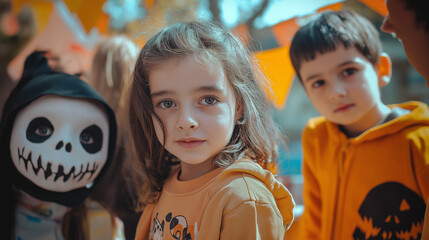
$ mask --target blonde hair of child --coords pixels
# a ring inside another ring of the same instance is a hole
[[[92,78],[91,83],[103,96],[114,110],[115,112],[120,108],[125,108],[127,90],[131,80],[131,76],[133,69],[139,50],[133,41],[125,36],[119,35],[110,37],[101,41],[98,46],[95,53],[92,65]]]

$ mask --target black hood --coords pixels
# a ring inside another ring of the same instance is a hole
[[[116,145],[117,131],[117,126],[114,112],[98,92],[81,79],[76,76],[51,70],[45,57],[43,52],[35,52],[26,58],[22,77],[16,86],[12,91],[5,104],[0,125],[0,167],[3,181],[10,181],[10,184],[23,191],[40,200],[54,202],[71,207],[80,204],[91,192],[106,172],[110,166],[113,158]],[[108,117],[110,130],[107,160],[100,173],[94,181],[94,184],[89,188],[84,187],[67,192],[57,192],[49,191],[38,186],[19,173],[12,161],[9,147],[13,125],[18,112],[30,103],[40,97],[47,95],[55,95],[98,102],[103,106]]]

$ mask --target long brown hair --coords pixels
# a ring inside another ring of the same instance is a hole
[[[179,160],[165,149],[157,139],[154,127],[153,117],[163,126],[159,118],[155,113],[151,99],[148,77],[152,68],[171,58],[181,58],[193,54],[200,60],[210,63],[219,62],[234,90],[237,102],[243,109],[243,117],[235,127],[230,142],[214,159],[217,166],[224,167],[245,156],[257,162],[266,168],[276,164],[278,159],[277,145],[282,138],[269,113],[271,106],[259,84],[266,84],[266,80],[260,72],[254,59],[250,58],[250,53],[235,36],[216,24],[208,22],[178,22],[161,30],[151,38],[147,42],[140,52],[135,65],[130,93],[130,103],[129,116],[135,159],[134,173],[145,180],[140,183],[139,200],[142,207],[151,201],[156,201],[164,183],[174,165],[178,164]]]
[[[131,80],[131,75],[136,58],[139,50],[133,41],[127,37],[122,35],[116,35],[102,40],[97,47],[92,64],[91,75],[92,73],[91,83],[95,89],[100,92],[109,104],[114,110],[116,112],[121,108],[125,108],[125,93]]]
[[[105,176],[95,188],[91,198],[102,204],[105,208],[118,217],[123,221],[124,228],[124,232],[126,239],[133,239],[140,214],[135,211],[137,200],[137,195],[133,184],[129,176],[132,168],[129,153],[129,135],[127,98],[133,70],[139,49],[131,39],[123,35],[114,35],[100,42],[96,50],[92,64],[92,76],[91,83],[101,94],[115,111],[118,124],[118,140],[115,153],[112,164]],[[106,191],[107,188],[111,190]]]
[[[103,40],[98,44],[92,64],[92,76],[91,83],[96,90],[100,92],[115,112],[118,124],[118,141],[112,165],[107,173],[95,190],[91,197],[101,203],[107,208],[113,211],[120,216],[121,207],[115,206],[124,200],[128,201],[132,201],[130,194],[135,192],[129,182],[128,174],[130,170],[130,161],[127,156],[129,141],[128,114],[127,112],[126,101],[128,97],[128,91],[131,80],[133,69],[139,50],[133,41],[128,37],[121,35],[116,35]],[[105,191],[105,187],[109,187],[112,191]],[[117,191],[121,192],[120,196]],[[123,189],[125,187],[129,189]]]
[[[64,215],[62,225],[62,231],[63,235],[66,240],[90,240],[90,232],[86,205],[85,207],[85,203],[83,203],[73,208]]]

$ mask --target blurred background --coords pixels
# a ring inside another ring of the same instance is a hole
[[[288,55],[289,44],[295,31],[315,13],[329,9],[351,9],[369,18],[378,30],[387,12],[384,0],[194,0],[0,0],[0,109],[11,89],[20,77],[25,57],[35,50],[48,50],[66,72],[80,75],[87,80],[91,79],[91,64],[96,46],[102,39],[117,35],[126,35],[140,48],[144,45],[145,41],[159,28],[181,20],[201,19],[218,21],[239,37],[259,61],[261,69],[271,82],[273,92],[267,94],[273,104],[273,117],[280,126],[282,132],[287,140],[287,148],[282,148],[279,172],[285,183],[292,192],[297,203],[301,205],[301,165],[302,155],[300,143],[302,130],[309,118],[319,115],[305,95],[304,91],[294,76]],[[414,100],[429,103],[429,91],[424,80],[409,63],[400,42],[388,34],[380,32],[384,51],[390,55],[393,65],[393,75],[391,83],[381,89],[384,102],[388,104]]]

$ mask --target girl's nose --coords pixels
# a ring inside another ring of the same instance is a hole
[[[191,110],[185,109],[180,110],[180,111],[177,123],[177,128],[181,130],[195,129],[198,127],[198,123],[194,115]]]

